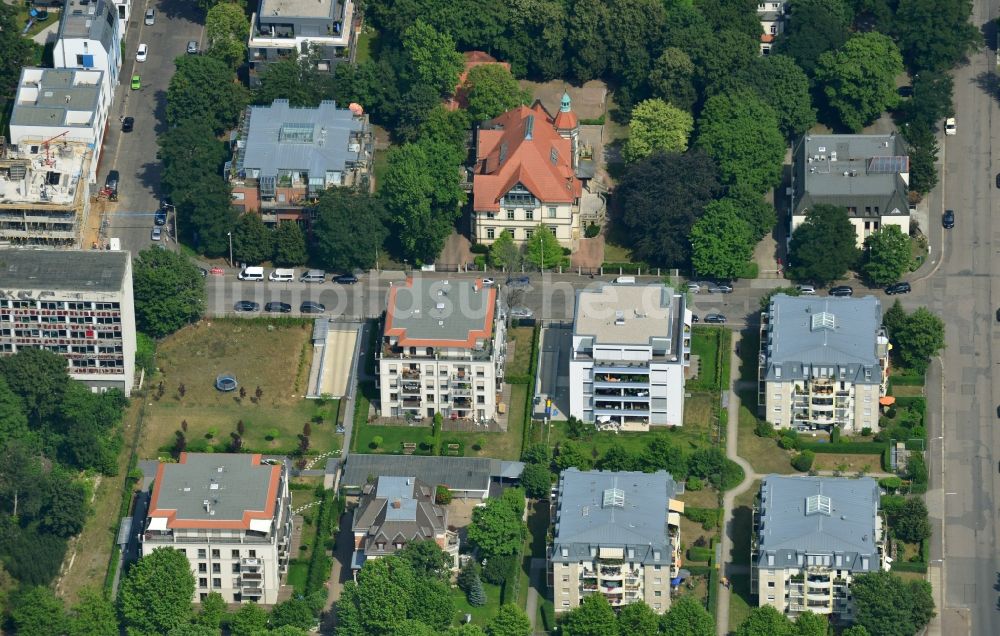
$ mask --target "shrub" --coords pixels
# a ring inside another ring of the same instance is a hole
[[[586,226],[585,231],[585,238],[594,238],[600,234],[601,230],[600,226],[594,223],[591,223]]]
[[[436,487],[435,502],[440,505],[447,505],[452,501],[453,495],[451,491],[445,486],[440,484]]]
[[[686,489],[690,491],[700,491],[704,486],[703,482],[700,478],[696,477],[690,477],[686,482]]]
[[[489,253],[489,246],[485,244],[481,243],[475,243],[470,246],[470,252],[474,254],[482,254],[484,255]]]
[[[805,450],[800,453],[792,460],[792,464],[795,469],[801,472],[808,472],[812,467],[815,457],[814,451]]]
[[[515,560],[514,555],[505,555],[503,556],[495,556],[488,559],[482,570],[482,578],[495,585],[502,585],[511,571],[511,565]]]
[[[268,441],[272,441],[279,436],[279,430],[276,428],[270,428],[265,433],[265,439]]]
[[[786,435],[782,435],[779,439],[778,443],[781,448],[786,450],[795,448],[797,444],[797,439]]]
[[[755,427],[755,434],[760,437],[765,438],[774,437],[775,431],[773,424],[765,420],[759,420]]]
[[[720,513],[721,511],[716,508],[707,508],[685,507],[684,516],[690,520],[697,523],[701,523],[703,528],[707,530],[711,530],[718,526]]]
[[[384,440],[381,436],[374,436],[371,441],[369,445],[372,449],[378,448],[382,445]]]
[[[481,254],[475,255],[474,260],[474,264],[477,269],[481,269],[485,268],[486,264],[486,256]]]
[[[872,434],[872,428],[870,427],[863,427],[862,432],[862,436],[871,436]]]
[[[832,444],[836,444],[840,442],[841,432],[840,427],[835,425],[832,428],[830,435],[830,441]]]

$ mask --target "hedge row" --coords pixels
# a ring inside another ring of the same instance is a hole
[[[710,562],[712,558],[714,551],[712,548],[706,547],[690,547],[687,552],[687,557],[689,561]]]
[[[723,511],[718,508],[702,508],[687,506],[683,515],[691,521],[702,524],[703,528],[710,529],[720,526],[721,515]]]
[[[715,568],[709,565],[704,565],[684,564],[684,569],[688,570],[692,575],[709,575]]]
[[[526,374],[508,374],[504,376],[505,382],[512,385],[530,385],[534,383],[534,378]]]
[[[912,572],[924,574],[927,570],[927,563],[923,562],[916,562],[894,561],[891,566],[891,571],[906,572]]]
[[[890,383],[894,385],[905,386],[923,386],[925,383],[925,379],[923,375],[913,374],[895,374],[890,376]]]
[[[307,595],[324,588],[324,585],[329,578],[333,560],[327,555],[326,541],[332,534],[335,523],[336,502],[339,498],[335,496],[332,490],[324,490],[316,519],[316,533],[309,564],[305,590]]]
[[[886,443],[880,442],[851,442],[829,443],[810,442],[801,444],[801,450],[810,450],[816,453],[839,454],[881,454],[886,448]]]

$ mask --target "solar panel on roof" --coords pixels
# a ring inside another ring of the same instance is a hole
[[[908,172],[909,157],[905,156],[881,156],[869,158],[868,166],[868,174],[892,174],[904,172]]]

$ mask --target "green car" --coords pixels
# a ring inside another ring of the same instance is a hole
[[[131,79],[131,90],[138,90],[141,88],[141,84],[140,75],[133,75]]]

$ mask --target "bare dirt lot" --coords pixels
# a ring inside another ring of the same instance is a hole
[[[581,119],[596,119],[605,113],[607,93],[607,86],[599,80],[593,80],[581,86],[573,86],[562,80],[554,80],[543,83],[534,82],[526,80],[519,80],[520,86],[531,91],[533,98],[540,100],[547,110],[554,115],[559,109],[562,96],[564,91],[569,93],[572,101],[572,110]]]

